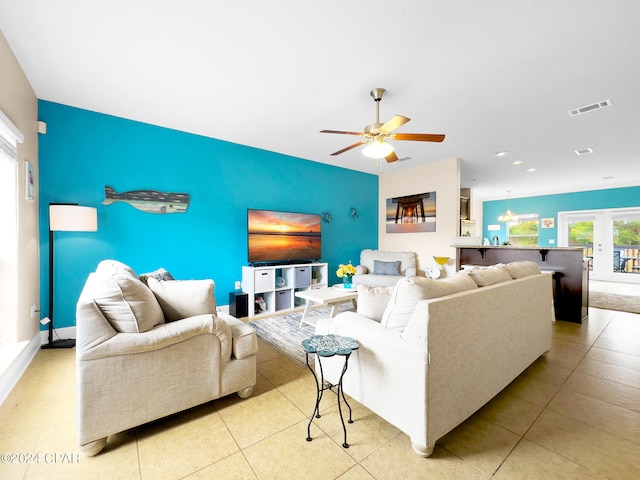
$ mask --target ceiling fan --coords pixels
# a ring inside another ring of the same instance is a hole
[[[379,118],[379,105],[382,98],[387,91],[383,88],[374,88],[370,93],[376,103],[376,122],[366,126],[363,132],[355,132],[331,130],[321,130],[320,133],[329,133],[361,136],[366,138],[358,142],[331,154],[333,156],[338,155],[357,147],[361,145],[367,145],[363,149],[363,154],[368,157],[377,159],[384,158],[390,163],[399,160],[392,145],[386,140],[403,140],[437,142],[441,142],[445,139],[445,134],[392,133],[398,128],[411,120],[409,118],[399,115],[394,116],[384,124],[380,123]]]

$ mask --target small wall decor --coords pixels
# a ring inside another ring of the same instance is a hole
[[[32,201],[35,197],[35,173],[33,165],[27,160],[25,160],[26,193],[26,198]]]
[[[555,218],[542,218],[541,221],[541,228],[554,228],[555,226]]]
[[[104,205],[110,205],[116,202],[122,202],[127,203],[139,210],[150,213],[158,213],[162,214],[169,213],[182,213],[186,212],[190,200],[188,194],[182,193],[168,193],[150,190],[138,190],[121,193],[117,193],[111,186],[105,186],[105,200],[101,203]]]
[[[389,198],[386,204],[386,233],[393,233],[436,232],[436,192],[422,193],[399,197]]]
[[[353,219],[359,218],[358,217],[358,213],[355,207],[350,207],[349,212],[349,217]]]
[[[333,219],[332,214],[330,211],[325,211],[327,212],[322,212],[321,215],[322,221],[325,223],[331,223],[332,219]]]

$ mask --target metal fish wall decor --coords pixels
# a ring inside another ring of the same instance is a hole
[[[116,202],[122,202],[127,203],[139,210],[150,213],[158,213],[162,214],[169,213],[185,213],[189,204],[189,195],[184,193],[167,193],[150,190],[137,190],[121,193],[117,193],[111,186],[105,186],[105,200],[101,203],[104,205],[110,205]]]

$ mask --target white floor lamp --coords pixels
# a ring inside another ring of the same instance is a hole
[[[82,232],[97,231],[97,209],[93,207],[80,206],[76,204],[57,204],[51,203],[49,206],[49,302],[48,343],[43,345],[42,348],[71,348],[75,346],[75,339],[53,339],[54,321],[54,231],[71,231]]]

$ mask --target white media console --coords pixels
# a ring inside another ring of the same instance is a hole
[[[248,294],[248,316],[252,317],[261,313],[274,313],[278,311],[292,309],[301,305],[296,305],[296,301],[302,301],[295,296],[295,291],[303,291],[318,288],[324,288],[328,286],[328,263],[306,263],[300,264],[265,266],[242,266],[242,291]],[[257,311],[256,302],[264,307],[264,311]]]

